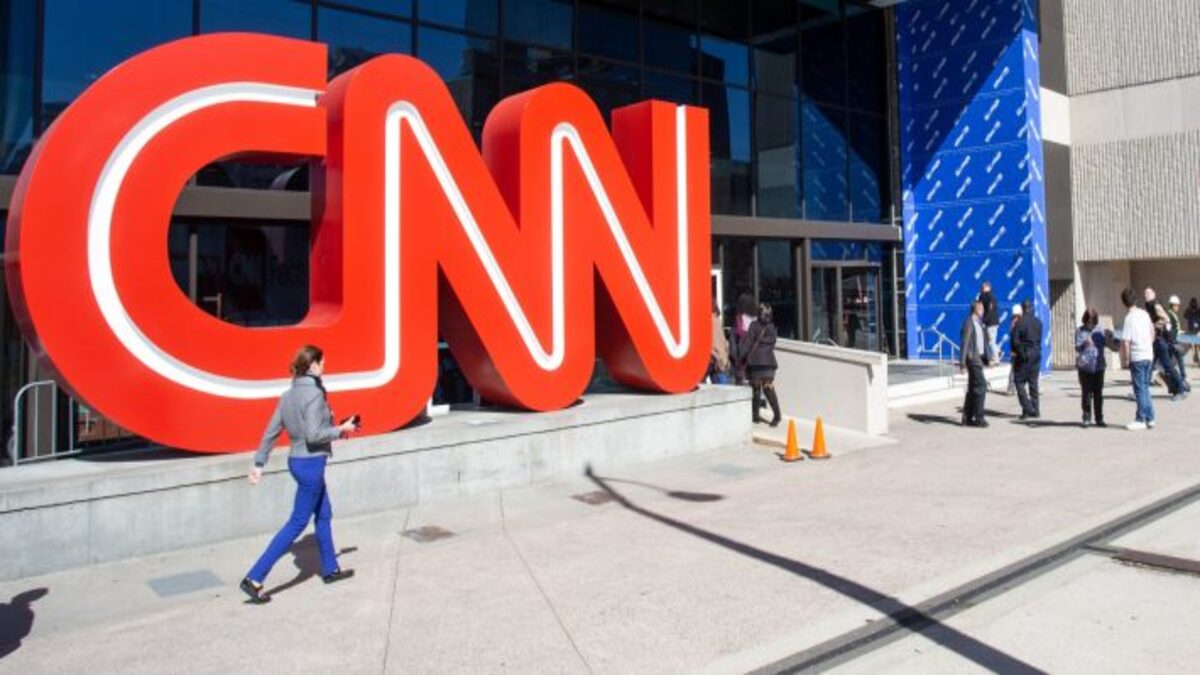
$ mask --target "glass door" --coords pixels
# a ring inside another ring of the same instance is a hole
[[[841,344],[841,323],[838,293],[839,289],[839,267],[813,267],[811,284],[812,294],[812,330],[811,341],[815,343],[828,344]]]
[[[881,334],[879,321],[878,300],[879,269],[874,267],[841,267],[840,272],[840,282],[842,339],[838,340],[839,344],[849,348],[870,351],[881,351]]]

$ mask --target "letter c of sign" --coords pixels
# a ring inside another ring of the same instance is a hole
[[[362,413],[367,434],[394,430],[420,413],[436,383],[438,334],[445,339],[470,383],[488,400],[534,411],[559,409],[576,401],[589,383],[598,354],[614,378],[633,388],[666,393],[688,392],[703,375],[711,346],[707,114],[701,109],[649,101],[614,111],[611,134],[592,101],[573,85],[551,84],[508,98],[488,115],[479,152],[445,85],[427,65],[404,55],[379,56],[325,84],[326,48],[321,44],[253,34],[214,34],[175,41],[137,55],[103,76],[66,109],[39,140],[19,179],[10,213],[5,271],[15,314],[34,349],[73,395],[129,431],[170,446],[208,453],[252,449],[289,379],[285,367],[300,344],[319,344],[327,353],[326,387],[336,410]],[[194,306],[174,282],[167,248],[170,218],[183,185],[205,164],[243,155],[291,156],[311,159],[313,208],[309,313],[297,325],[252,329],[223,322]]]

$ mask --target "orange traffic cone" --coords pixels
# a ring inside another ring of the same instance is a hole
[[[817,417],[812,449],[809,455],[811,459],[825,460],[831,457],[826,448],[822,419]]]
[[[787,440],[785,454],[780,458],[786,462],[795,462],[804,459],[799,450],[797,439],[796,429],[794,420],[789,420]]]

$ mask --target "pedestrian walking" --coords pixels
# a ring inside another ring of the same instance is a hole
[[[1200,336],[1200,300],[1196,297],[1192,297],[1186,310],[1184,317],[1186,324],[1188,334],[1195,336]],[[1193,345],[1189,348],[1192,353],[1194,365],[1200,366],[1200,347]]]
[[[963,325],[961,333],[962,346],[960,366],[968,372],[968,385],[962,408],[962,426],[989,427],[985,417],[985,406],[987,391],[987,383],[984,373],[984,365],[987,358],[986,329],[983,323],[984,310],[983,303],[977,300],[972,303],[970,313]]]
[[[1123,359],[1130,364],[1133,391],[1137,406],[1135,420],[1125,427],[1132,431],[1143,430],[1155,427],[1155,416],[1151,395],[1149,390],[1152,365],[1154,358],[1154,324],[1149,313],[1137,306],[1136,292],[1131,288],[1126,288],[1121,294],[1122,302],[1127,310],[1121,332],[1121,351]]]
[[[341,569],[337,563],[331,528],[332,509],[324,477],[327,460],[332,455],[331,442],[352,433],[358,426],[358,415],[353,416],[339,425],[335,424],[321,379],[324,371],[324,354],[319,347],[307,345],[299,350],[291,365],[292,385],[282,396],[267,426],[249,474],[249,483],[258,485],[262,476],[262,470],[280,433],[286,430],[290,442],[288,468],[297,485],[292,514],[239,585],[257,605],[271,600],[263,590],[263,583],[272,568],[313,518],[321,565],[321,575],[326,584],[352,577],[355,571]]]
[[[728,341],[725,334],[720,309],[714,303],[712,326],[712,349],[710,355],[708,378],[709,382],[715,384],[727,384],[729,380],[728,375],[730,364]]]
[[[1164,381],[1173,400],[1180,400],[1186,396],[1178,376],[1178,371],[1173,362],[1169,337],[1172,327],[1170,318],[1162,304],[1156,298],[1156,291],[1148,286],[1144,291],[1145,308],[1154,326],[1154,336],[1152,345],[1153,355],[1153,361],[1152,370],[1157,369],[1162,375]]]
[[[1031,302],[1027,300],[1022,303],[1022,315],[1012,335],[1014,382],[1022,412],[1020,420],[1040,418],[1040,397],[1039,382],[1041,366],[1041,345],[1043,333],[1042,323],[1034,313]]]
[[[1167,341],[1170,348],[1168,354],[1170,358],[1170,366],[1174,369],[1181,395],[1185,398],[1190,394],[1191,387],[1188,381],[1185,362],[1186,347],[1177,340],[1183,328],[1180,317],[1180,298],[1176,295],[1172,295],[1168,300],[1166,312],[1171,323],[1171,327],[1166,334]]]
[[[759,308],[758,318],[751,324],[744,344],[745,348],[744,357],[750,382],[754,390],[752,398],[752,418],[754,423],[764,422],[759,415],[764,396],[774,415],[768,425],[775,427],[781,422],[781,411],[774,385],[777,366],[775,351],[777,332],[773,319],[773,310],[768,304],[762,304]]]
[[[1081,326],[1077,329],[1075,340],[1077,373],[1081,388],[1082,414],[1082,423],[1085,428],[1094,422],[1097,427],[1106,427],[1103,412],[1103,390],[1106,366],[1105,351],[1107,337],[1104,331],[1098,328],[1098,312],[1093,308],[1088,308],[1083,315]]]
[[[987,335],[987,364],[992,366],[1000,364],[1000,349],[997,342],[998,328],[1000,322],[998,304],[989,281],[984,281],[978,298],[984,308],[983,322]]]

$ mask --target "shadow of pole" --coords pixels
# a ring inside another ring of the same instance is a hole
[[[32,608],[32,604],[43,597],[50,591],[43,587],[23,592],[13,597],[9,603],[0,603],[0,660],[19,649],[23,640],[30,634],[35,618],[35,614]]]
[[[1045,673],[1039,669],[940,622],[927,614],[888,595],[826,570],[767,551],[649,510],[631,502],[607,483],[609,479],[595,475],[589,465],[584,474],[624,508],[659,523],[748,557],[810,580],[880,612],[896,624],[937,644],[983,667],[997,672],[1014,673]]]

